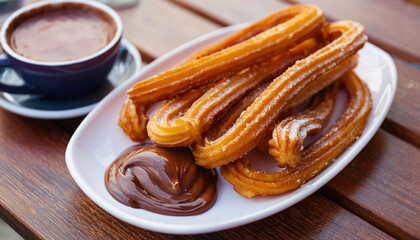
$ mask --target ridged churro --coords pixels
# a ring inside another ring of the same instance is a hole
[[[367,39],[363,32],[363,28],[360,24],[350,21],[340,21],[327,26],[326,32],[339,32],[342,34],[329,44],[303,60],[299,61],[271,83],[268,87],[241,115],[233,126],[224,135],[213,141],[205,139],[200,143],[193,146],[193,153],[197,164],[209,168],[218,167],[236,160],[240,158],[255,147],[261,139],[263,135],[275,122],[280,113],[291,107],[300,103],[336,80],[335,78],[325,79],[330,81],[320,81],[318,80],[327,74],[333,75],[327,71],[336,69],[335,67],[353,55],[363,46]],[[311,84],[315,86],[310,89],[306,87]],[[336,72],[342,72],[341,68]],[[300,98],[303,101],[296,101]],[[305,93],[303,97],[299,95]]]
[[[248,92],[259,84],[276,77],[298,60],[303,58],[321,47],[321,41],[313,38],[307,40],[289,51],[245,69],[233,76],[222,80],[197,99],[197,94],[184,94],[183,97],[177,97],[164,103],[155,113],[148,123],[147,132],[152,141],[158,145],[166,147],[187,146],[201,141],[201,136],[213,123],[221,114],[227,110],[237,101]],[[186,113],[179,118],[175,119],[172,117],[181,111],[180,106],[186,107],[182,110]],[[185,96],[189,96],[194,98],[188,101]],[[180,100],[185,104],[178,103]],[[189,101],[190,105],[184,103]]]
[[[334,110],[338,84],[334,83],[332,86],[317,94],[314,99],[310,108],[309,108],[304,111],[291,116],[283,120],[278,124],[277,124],[272,133],[272,138],[269,142],[269,153],[274,156],[274,158],[278,163],[281,168],[287,165],[293,167],[301,161],[304,141],[308,135],[316,134],[320,131]]]
[[[284,52],[308,38],[318,34],[325,21],[322,10],[315,6],[309,5],[295,5],[277,12],[257,22],[244,30],[235,33],[211,47],[204,49],[187,60],[185,64],[179,65],[174,68],[150,78],[138,82],[127,92],[131,102],[144,111],[137,111],[137,114],[143,116],[133,116],[139,119],[146,119],[146,106],[156,102],[170,98],[194,88],[198,88],[211,82],[215,82],[235,74],[241,70],[268,59]],[[134,140],[140,137],[131,137],[137,133],[127,131],[131,128],[122,126],[125,122],[129,123],[133,121],[125,119],[125,121],[120,121],[123,131]],[[144,125],[142,129],[141,135],[146,135],[146,125]],[[127,109],[122,109],[122,113],[128,111]],[[128,108],[127,103],[122,108]]]
[[[192,151],[196,164],[208,168],[221,167],[222,176],[232,184],[237,192],[246,197],[279,194],[296,188],[313,177],[326,167],[361,135],[372,105],[369,89],[353,71],[358,61],[358,52],[367,40],[363,26],[353,21],[339,21],[326,24],[321,9],[311,5],[294,5],[288,8],[278,11],[214,44],[204,47],[171,69],[136,83],[127,92],[129,98],[122,107],[118,123],[126,135],[134,141],[145,141],[148,136],[157,145],[164,147],[175,147],[186,146]],[[304,142],[308,135],[317,133],[323,129],[334,109],[339,84],[343,84],[349,93],[349,102],[343,115],[314,142],[306,146]],[[271,154],[279,166],[278,171],[271,173],[253,169],[244,156],[256,147]],[[165,100],[150,119],[145,115],[149,105]],[[302,105],[311,106],[294,114]],[[311,104],[303,104],[307,99]]]
[[[131,140],[140,142],[145,140],[148,136],[146,130],[145,132],[146,125],[148,121],[148,117],[145,113],[146,111],[146,107],[141,105],[137,106],[130,100],[128,99],[123,105],[120,112],[118,124],[122,129],[127,136],[131,138]]]
[[[361,135],[365,125],[372,106],[372,102],[370,92],[368,88],[352,71],[343,76],[343,82],[350,96],[349,102],[343,115],[338,119],[334,123],[321,137],[303,151],[302,156],[302,160],[293,168],[287,167],[273,173],[267,173],[252,169],[249,162],[242,159],[221,167],[222,175],[233,185],[235,190],[242,195],[248,197],[253,197],[259,195],[268,195],[279,194],[296,188],[312,178],[326,167]]]
[[[229,47],[200,58],[137,83],[127,92],[131,100],[136,104],[141,105],[145,105],[169,98],[174,96],[189,89],[200,87],[223,76],[231,75],[245,68],[286,51],[291,47],[303,41],[309,36],[313,35],[320,30],[323,25],[324,21],[322,10],[317,7],[309,5],[298,5],[285,9],[281,10],[275,14],[290,15],[285,21],[249,39]]]

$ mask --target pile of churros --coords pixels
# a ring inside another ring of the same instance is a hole
[[[294,189],[310,179],[326,167],[361,135],[372,107],[371,92],[352,70],[358,63],[358,53],[367,40],[363,26],[352,21],[325,22],[322,10],[314,5],[295,5],[276,12],[212,45],[200,50],[172,69],[136,83],[127,93],[129,97],[122,107],[118,126],[134,141],[143,141],[149,138],[160,147],[189,147],[197,164],[207,168],[221,167],[221,172],[225,179],[231,183],[239,194],[248,197],[277,194]],[[343,114],[315,141],[304,148],[304,142],[308,135],[315,134],[324,128],[334,108],[339,87],[345,88],[349,94],[349,101]],[[255,148],[269,152],[278,164],[278,171],[270,173],[253,169],[243,156]],[[165,100],[150,119],[146,114],[149,107],[155,103]],[[296,113],[295,108],[308,100],[310,104],[305,110]]]

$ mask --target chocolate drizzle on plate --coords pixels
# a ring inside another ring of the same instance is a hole
[[[129,149],[113,162],[106,173],[105,178],[105,183],[108,191],[118,201],[128,206],[135,208],[141,208],[153,212],[166,215],[182,216],[197,215],[206,211],[213,206],[217,198],[216,183],[216,175],[214,170],[206,169],[195,164],[192,154],[188,148],[163,148],[152,145],[139,145]]]

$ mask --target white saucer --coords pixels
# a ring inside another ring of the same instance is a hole
[[[140,55],[137,49],[126,39],[122,39],[121,49],[113,68],[108,76],[108,80],[94,91],[74,99],[53,99],[45,97],[41,95],[27,94],[11,94],[0,91],[0,106],[9,111],[23,116],[42,119],[62,119],[82,116],[87,114],[95,107],[97,103],[116,87],[128,79],[140,70],[142,64]],[[24,83],[10,67],[0,71],[0,82],[17,85]]]

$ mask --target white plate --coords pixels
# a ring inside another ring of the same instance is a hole
[[[218,30],[187,43],[155,61],[126,83],[112,92],[90,113],[75,132],[68,145],[66,152],[66,160],[69,171],[80,188],[98,205],[114,216],[124,221],[139,227],[159,232],[175,234],[196,234],[217,231],[243,225],[269,216],[285,209],[302,200],[323,186],[336,175],[357,155],[373,136],[383,121],[394,97],[397,81],[395,65],[388,54],[374,45],[367,43],[360,53],[360,60],[356,72],[369,86],[372,92],[373,108],[362,136],[333,163],[318,175],[298,189],[281,195],[266,197],[245,198],[236,193],[231,186],[219,173],[218,186],[218,198],[215,204],[209,211],[197,216],[167,216],[125,206],[114,200],[105,188],[104,175],[107,168],[118,155],[130,146],[134,145],[117,125],[120,108],[127,97],[125,92],[132,84],[140,79],[144,79],[167,69],[197,49],[207,44],[223,37],[235,30],[239,29],[245,25],[237,25]],[[337,103],[338,112],[343,110],[347,101],[344,93],[339,95]],[[336,112],[332,118],[337,118]],[[251,154],[251,158],[257,155]]]
[[[43,119],[62,119],[76,117],[85,115],[91,111],[96,105],[103,98],[117,86],[129,79],[141,69],[141,58],[137,49],[126,39],[122,39],[121,49],[112,69],[108,76],[108,80],[93,91],[76,98],[68,99],[53,99],[41,95],[31,94],[11,94],[0,91],[0,106],[5,109],[16,114],[28,117]],[[0,81],[12,85],[20,85],[24,83],[15,72],[10,68],[5,68],[0,73]]]

